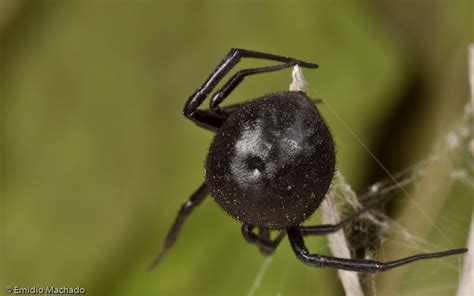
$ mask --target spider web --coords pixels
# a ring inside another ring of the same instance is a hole
[[[384,203],[400,197],[408,198],[410,205],[416,207],[418,211],[423,217],[443,238],[450,246],[455,247],[448,237],[424,211],[422,206],[412,196],[412,192],[416,192],[425,177],[432,169],[443,163],[452,163],[451,169],[445,172],[443,177],[446,183],[452,186],[457,183],[471,192],[474,188],[474,141],[472,137],[472,130],[473,114],[471,104],[466,104],[462,118],[459,122],[435,147],[430,155],[416,164],[373,184],[362,194],[357,195],[341,173],[336,174],[332,187],[335,194],[335,200],[338,208],[345,218],[368,202],[378,198],[381,206],[369,211],[344,230],[352,258],[376,259],[381,246],[385,243],[392,244],[420,252],[432,252],[442,250],[446,248],[413,234],[406,228],[388,216],[384,211]],[[376,295],[374,277],[369,275],[359,275],[365,284],[371,286],[372,294]],[[395,234],[404,241],[395,241],[388,239]],[[452,265],[447,267],[457,271],[458,266]],[[440,188],[446,184],[439,184]]]
[[[445,172],[444,178],[448,184],[460,184],[470,192],[474,190],[474,141],[472,137],[473,110],[471,105],[467,104],[460,120],[434,148],[429,156],[407,168],[394,174],[389,173],[378,160],[350,128],[338,117],[346,126],[346,127],[389,176],[371,185],[362,194],[357,194],[341,172],[336,173],[331,190],[333,194],[335,203],[340,212],[342,217],[347,217],[361,208],[368,202],[375,199],[380,200],[380,206],[375,207],[357,219],[351,226],[344,229],[348,249],[352,258],[376,259],[382,244],[395,244],[408,249],[420,252],[432,252],[446,249],[446,248],[414,234],[405,227],[385,213],[384,204],[400,197],[407,198],[410,205],[416,207],[423,219],[436,230],[450,246],[455,247],[448,237],[424,211],[422,206],[411,195],[418,189],[423,180],[437,164],[451,163],[450,169]],[[257,290],[266,272],[271,264],[271,260],[266,260],[262,265],[249,291],[248,296],[258,295]],[[359,279],[369,291],[368,293],[373,295],[377,294],[374,276],[359,274]],[[346,295],[363,295],[362,291],[349,291],[346,286]],[[443,263],[443,267],[451,268],[460,274],[458,267],[454,264],[448,265]],[[395,241],[389,239],[395,234],[404,239],[401,241]],[[336,115],[335,111],[326,104]]]
[[[473,116],[471,106],[467,104],[461,121],[435,148],[430,156],[414,165],[373,184],[364,193],[357,195],[342,174],[338,173],[333,184],[333,189],[336,193],[337,204],[343,215],[347,216],[359,209],[367,202],[374,199],[379,199],[382,205],[385,201],[391,201],[395,195],[404,195],[410,198],[410,203],[416,203],[409,192],[416,190],[420,181],[430,170],[437,163],[453,161],[454,165],[451,170],[445,173],[445,177],[455,182],[460,182],[470,190],[474,190],[474,161],[472,156],[473,144],[471,127]],[[370,251],[376,250],[381,241],[371,238],[370,241],[373,245],[360,237],[386,237],[388,232],[395,231],[402,233],[408,242],[412,243],[413,249],[428,251],[439,247],[413,235],[409,231],[378,209],[369,211],[356,221],[355,226],[349,228],[345,231],[352,249],[352,257],[374,258]],[[365,249],[365,254],[361,256],[356,250],[360,248]]]

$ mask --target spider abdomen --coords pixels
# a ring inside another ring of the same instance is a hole
[[[335,155],[333,139],[324,120],[307,96],[300,92],[280,92],[265,96],[243,104],[229,116],[214,138],[206,162],[206,181],[216,202],[233,217],[249,225],[273,229],[294,226],[303,222],[318,208],[326,193],[332,180],[335,168]]]

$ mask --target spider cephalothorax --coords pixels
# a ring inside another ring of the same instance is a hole
[[[206,163],[206,180],[182,206],[176,219],[166,238],[164,246],[151,266],[156,266],[176,240],[177,236],[186,217],[211,193],[215,200],[228,214],[242,222],[242,233],[247,241],[258,246],[263,254],[272,254],[286,234],[297,257],[306,264],[316,267],[327,267],[360,272],[380,272],[418,260],[464,253],[468,249],[456,249],[435,253],[421,254],[389,262],[369,260],[340,258],[308,253],[303,236],[328,234],[339,230],[362,215],[369,208],[365,207],[336,225],[305,226],[301,225],[319,206],[328,191],[335,169],[334,143],[328,127],[312,101],[303,92],[277,92],[240,104],[228,106],[221,109],[219,105],[245,77],[249,75],[280,70],[298,65],[307,68],[317,68],[316,64],[287,57],[241,49],[231,49],[201,87],[191,95],[184,107],[184,115],[198,125],[217,133],[210,148]],[[209,110],[198,109],[222,78],[238,63],[241,58],[254,58],[281,62],[278,65],[242,70],[233,75],[212,97]],[[270,239],[270,230],[278,230],[279,234],[275,240]],[[256,226],[259,230],[258,235],[252,231]]]

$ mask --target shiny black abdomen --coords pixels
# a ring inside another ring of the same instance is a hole
[[[298,225],[310,216],[319,206],[330,186],[335,168],[335,149],[331,134],[323,118],[307,96],[300,92],[281,92],[268,95],[243,104],[240,108],[232,113],[217,133],[211,145],[206,162],[206,181],[216,202],[228,213],[238,220],[253,226],[275,229]]]

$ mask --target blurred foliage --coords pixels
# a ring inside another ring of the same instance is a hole
[[[203,180],[203,163],[212,134],[196,127],[180,114],[187,98],[203,81],[229,48],[238,47],[291,56],[319,63],[321,69],[305,72],[313,97],[322,97],[391,170],[402,168],[425,154],[434,140],[458,115],[468,96],[465,60],[467,42],[473,38],[472,1],[324,1],[14,1],[0,0],[0,94],[2,126],[2,179],[0,284],[26,286],[83,286],[89,295],[246,295],[264,259],[254,247],[247,244],[240,235],[240,225],[220,211],[210,198],[188,219],[177,244],[154,273],[147,273],[146,268],[155,255],[181,204]],[[310,268],[298,262],[285,241],[277,251],[257,295],[343,295],[335,271]],[[320,108],[332,129],[338,148],[338,167],[358,189],[381,173],[367,152],[324,103]],[[288,89],[290,70],[249,78],[233,94],[229,102],[239,102],[271,91]],[[449,205],[449,213],[459,213],[460,222],[444,231],[456,246],[464,246],[470,214],[463,202]],[[444,281],[431,274],[425,277],[427,285],[440,280],[454,292],[459,272],[448,270],[453,275]],[[325,239],[310,239],[308,245],[315,252],[328,252]],[[405,282],[399,284],[406,293],[420,288],[417,281]],[[246,60],[238,68],[262,65],[259,61]],[[419,270],[442,263],[434,261],[418,265]],[[310,223],[319,223],[316,215]]]

